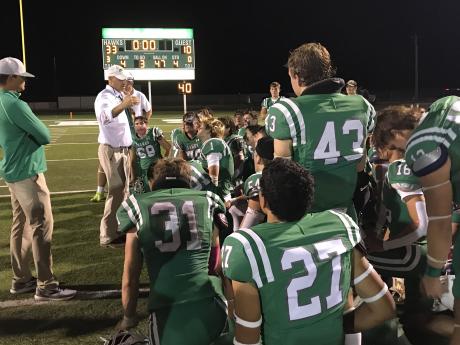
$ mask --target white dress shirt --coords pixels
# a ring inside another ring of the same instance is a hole
[[[150,103],[147,98],[142,92],[135,89],[133,89],[133,93],[132,96],[135,96],[139,98],[140,102],[140,103],[131,107],[135,115],[133,116],[138,117],[145,115],[144,114],[144,112],[148,112],[152,109]]]
[[[117,116],[113,118],[112,109],[114,108],[122,102],[123,95],[107,84],[106,88],[100,92],[97,96],[94,104],[96,117],[97,117],[99,128],[98,142],[101,144],[107,144],[115,148],[122,147],[128,147],[132,145],[132,139],[128,119],[124,110]]]

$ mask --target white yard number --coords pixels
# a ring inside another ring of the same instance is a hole
[[[299,305],[299,299],[298,297],[299,291],[309,288],[314,284],[317,276],[317,267],[310,252],[302,246],[288,249],[284,252],[281,261],[282,269],[287,270],[292,269],[293,263],[302,261],[306,271],[306,275],[292,279],[287,287],[288,307],[290,320],[297,320],[317,315],[321,313],[321,303],[320,299],[324,296],[316,296],[311,298],[311,303],[304,305]],[[342,302],[342,292],[340,288],[341,268],[341,255],[347,250],[340,239],[335,239],[314,244],[319,260],[331,260],[332,270],[330,294],[325,297],[326,301],[326,308],[329,309]]]
[[[164,230],[165,232],[170,231],[172,235],[172,241],[166,242],[160,241],[162,240],[155,241],[155,246],[162,252],[174,252],[180,247],[181,241],[179,227],[179,217],[177,211],[176,206],[170,202],[157,202],[152,205],[151,210],[151,215],[157,215],[163,212],[168,212],[169,220],[165,221]],[[186,201],[182,206],[181,214],[186,216],[188,221],[188,226],[190,234],[190,239],[187,243],[187,250],[195,250],[201,248],[201,237],[197,229],[196,219],[194,210],[193,201]]]
[[[337,148],[337,143],[335,129],[335,123],[332,121],[328,121],[326,125],[320,140],[314,152],[314,159],[324,159],[326,164],[333,164],[337,163],[341,153]],[[345,121],[345,122],[342,128],[342,135],[348,135],[352,131],[356,131],[357,140],[352,143],[352,151],[356,153],[354,154],[344,156],[345,159],[350,161],[358,159],[362,156],[363,150],[362,146],[364,138],[364,131],[363,124],[358,120],[354,119]]]

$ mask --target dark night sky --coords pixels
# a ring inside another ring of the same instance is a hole
[[[280,81],[286,92],[291,92],[287,70],[281,66],[286,62],[290,50],[307,41],[321,42],[329,49],[339,77],[354,79],[372,91],[382,91],[413,88],[413,71],[414,51],[411,37],[415,32],[419,37],[420,84],[422,91],[429,88],[460,87],[460,32],[459,27],[460,1],[306,1],[260,1],[252,0],[214,1],[210,6],[198,1],[101,1],[102,9],[93,9],[96,0],[54,2],[55,6],[49,1],[23,0],[25,23],[27,69],[39,77],[29,83],[24,96],[28,100],[54,100],[55,96],[82,95],[96,95],[104,85],[101,50],[101,27],[190,27],[194,29],[196,57],[196,79],[193,83],[195,94],[268,92],[268,83],[274,80]],[[2,33],[0,56],[22,57],[18,0],[6,0],[1,12]],[[175,92],[175,82],[153,82],[152,87],[155,94]]]

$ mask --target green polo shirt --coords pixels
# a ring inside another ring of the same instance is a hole
[[[7,182],[15,182],[23,180],[44,172],[47,170],[45,154],[43,145],[50,143],[50,134],[48,129],[36,116],[25,102],[19,99],[20,94],[16,92],[0,89],[0,147],[3,151],[3,158],[0,162],[0,176]]]

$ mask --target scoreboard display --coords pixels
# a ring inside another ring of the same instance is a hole
[[[133,74],[135,80],[195,80],[195,54],[193,34],[193,29],[150,29],[102,28],[102,50],[104,75],[107,80],[107,69],[111,66],[116,64],[122,66]]]

